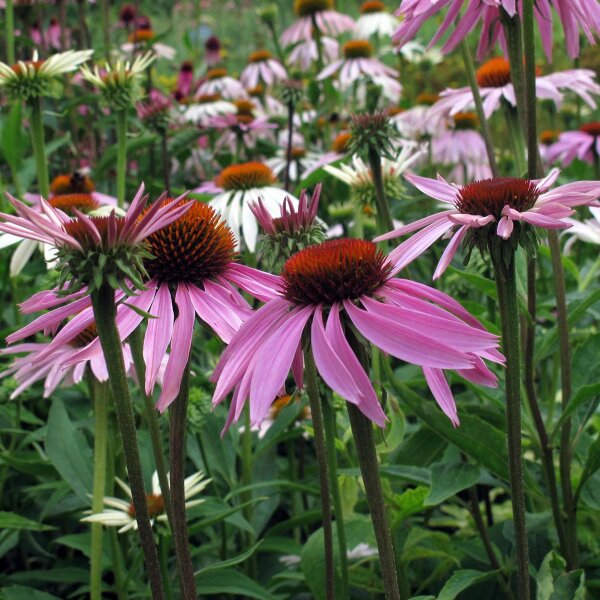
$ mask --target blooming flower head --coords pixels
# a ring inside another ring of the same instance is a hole
[[[120,59],[113,65],[106,63],[103,71],[96,65],[92,71],[86,64],[81,69],[82,77],[99,90],[103,101],[109,107],[125,111],[141,98],[142,92],[140,85],[141,78],[146,70],[155,59],[155,55],[151,52],[136,56],[132,62]]]
[[[325,235],[325,229],[317,219],[317,214],[321,189],[320,183],[315,189],[310,201],[307,200],[306,190],[302,190],[297,209],[287,196],[281,207],[280,216],[274,217],[265,207],[261,198],[251,203],[250,207],[264,233],[261,239],[261,253],[269,262],[272,271],[278,270],[291,255],[313,244],[323,242]]]
[[[197,92],[197,96],[218,94],[223,98],[229,100],[237,100],[247,97],[245,89],[242,83],[236,79],[228,75],[227,69],[222,68],[215,68],[208,71],[205,79],[198,88]]]
[[[450,173],[449,177],[458,183],[466,183],[470,181],[491,178],[492,174],[486,152],[485,141],[477,129],[479,123],[476,113],[465,112],[467,113],[456,113],[453,118],[453,127],[431,140],[431,156],[434,163],[442,165],[449,165],[453,167]]]
[[[443,369],[455,369],[470,380],[494,386],[497,380],[484,363],[483,358],[501,359],[495,348],[499,342],[452,298],[423,284],[391,278],[392,265],[384,254],[371,242],[359,239],[338,239],[311,246],[292,256],[282,268],[278,294],[245,322],[224,352],[212,378],[217,383],[212,403],[218,404],[233,390],[232,403],[226,427],[239,418],[245,402],[249,400],[251,426],[259,425],[282,388],[291,369],[297,382],[301,385],[303,334],[309,335],[316,366],[326,384],[348,401],[355,404],[367,417],[380,426],[384,426],[386,417],[371,383],[352,347],[356,340],[349,326],[355,327],[364,338],[396,358],[422,367],[432,393],[448,417],[456,426],[458,419],[452,394],[443,374]]]
[[[133,54],[140,51],[150,51],[157,57],[165,58],[169,60],[174,59],[176,52],[175,48],[159,42],[154,41],[156,36],[148,20],[141,20],[137,25],[135,29],[128,35],[128,42],[121,46],[122,51],[127,54]]]
[[[400,46],[414,38],[425,22],[431,17],[448,7],[447,14],[432,41],[432,45],[439,40],[454,26],[453,31],[442,48],[443,53],[449,53],[481,22],[482,26],[478,54],[479,59],[493,47],[498,39],[505,45],[505,41],[501,18],[501,11],[513,18],[521,8],[515,0],[425,0],[404,0],[396,12],[402,21],[393,38]],[[580,30],[584,33],[590,44],[595,44],[594,34],[600,34],[600,6],[596,0],[536,0],[534,13],[537,20],[544,49],[549,61],[552,56],[553,30],[552,7],[556,11],[562,24],[565,36],[567,52],[571,58],[578,57],[580,48],[579,37]]]
[[[543,100],[552,100],[559,109],[564,97],[564,92],[571,92],[576,94],[592,108],[596,108],[596,103],[592,95],[600,95],[600,86],[595,80],[595,75],[593,71],[584,69],[572,69],[545,75],[537,75],[536,80],[536,98]],[[477,80],[483,101],[484,111],[487,117],[500,108],[502,100],[512,106],[516,106],[516,99],[515,92],[511,77],[509,61],[503,57],[496,57],[489,60],[480,67],[477,72]],[[474,107],[473,95],[469,87],[455,89],[448,89],[441,93],[441,98],[432,108],[429,116],[434,122],[449,115],[470,110]]]
[[[344,43],[343,50],[344,58],[333,62],[322,70],[316,79],[321,80],[327,79],[337,72],[340,88],[344,91],[357,81],[362,81],[366,78],[383,89],[387,97],[399,98],[402,90],[401,85],[398,80],[398,72],[372,57],[373,53],[373,46],[366,40],[352,40]]]
[[[600,208],[591,207],[589,210],[592,214],[592,218],[581,221],[574,219],[569,219],[570,228],[568,231],[569,239],[565,245],[565,253],[569,252],[573,245],[578,240],[596,245],[600,245]]]
[[[258,50],[251,53],[248,59],[248,64],[243,70],[240,76],[240,80],[246,88],[253,88],[261,82],[268,86],[283,80],[287,78],[287,73],[285,68],[278,60],[274,59],[271,53],[266,50]]]
[[[74,210],[76,218],[72,219],[60,209],[54,208],[48,200],[40,199],[40,211],[36,211],[8,194],[8,198],[16,211],[16,216],[0,213],[0,231],[24,238],[56,246],[62,271],[61,281],[70,280],[73,287],[87,286],[91,290],[100,286],[105,277],[114,288],[120,287],[125,277],[139,287],[141,283],[140,277],[144,272],[141,262],[146,250],[139,244],[149,235],[172,221],[188,210],[190,206],[176,206],[163,203],[161,198],[144,211],[149,196],[143,196],[144,188],[142,184],[124,217],[118,217],[114,210],[107,216],[91,217],[78,210]]]
[[[567,166],[572,163],[575,157],[592,165],[594,161],[600,154],[600,122],[590,122],[582,125],[579,130],[560,133],[557,138],[547,150],[546,157],[549,162],[559,161],[563,166]]]
[[[321,33],[332,37],[336,37],[347,31],[351,31],[355,24],[351,17],[333,10],[334,4],[333,0],[294,0],[294,11],[298,17],[297,21],[283,32],[280,38],[282,45],[287,47],[306,40],[312,38],[313,28],[315,24]]]
[[[259,162],[250,162],[228,166],[222,171],[215,181],[217,195],[210,201],[210,205],[223,216],[231,228],[236,239],[239,243],[241,230],[246,248],[252,252],[255,251],[258,232],[256,219],[250,207],[250,202],[257,201],[260,197],[265,208],[272,216],[278,216],[281,206],[287,197],[294,208],[298,206],[298,200],[283,190],[275,186],[276,179],[274,173],[266,164]]]
[[[357,39],[368,39],[373,36],[386,37],[391,37],[398,26],[398,19],[387,12],[384,2],[380,0],[368,0],[363,2],[360,8],[361,15],[356,22],[354,30],[354,37]]]
[[[172,107],[172,101],[158,90],[153,88],[150,92],[146,101],[138,103],[136,107],[137,116],[149,129],[159,131],[164,131],[168,128],[170,117],[169,113]]]
[[[103,352],[99,344],[92,344],[97,337],[96,325],[92,323],[71,338],[63,332],[59,332],[54,343],[26,343],[14,345],[0,351],[1,356],[25,353],[25,356],[18,357],[8,369],[0,374],[0,378],[12,375],[19,385],[11,394],[11,399],[16,397],[37,381],[44,380],[43,398],[48,398],[61,383],[68,386],[81,382],[88,367],[97,380],[103,382],[109,379]],[[128,344],[123,344],[123,353],[126,372],[132,367],[132,357]],[[71,360],[76,353],[83,357],[65,369],[64,363]]]
[[[183,119],[199,125],[207,125],[213,117],[225,115],[233,115],[237,113],[237,109],[236,105],[229,101],[223,100],[218,93],[202,95],[197,95],[187,108],[183,114]]]
[[[210,67],[217,65],[222,59],[221,52],[221,44],[219,38],[215,36],[210,36],[205,43],[205,60],[206,64]]]
[[[318,48],[317,41],[313,39],[308,39],[294,46],[289,55],[288,60],[288,64],[303,71],[308,71],[312,65],[316,63],[318,59]],[[339,44],[335,39],[325,36],[321,38],[322,52],[322,59],[326,65],[337,59],[339,55]]]
[[[511,245],[513,249],[520,243],[529,251],[535,251],[535,228],[554,229],[569,228],[569,223],[565,220],[575,212],[573,208],[580,206],[597,206],[600,195],[600,182],[586,181],[571,183],[551,189],[559,174],[559,169],[553,169],[545,179],[535,180],[496,177],[473,182],[461,186],[449,183],[440,176],[434,180],[412,174],[405,176],[407,180],[425,194],[450,206],[447,210],[431,215],[376,238],[376,242],[391,239],[411,232],[420,231],[392,251],[390,258],[394,263],[394,271],[398,271],[414,260],[441,237],[451,233],[451,239],[442,256],[434,274],[434,279],[440,277],[450,263],[462,241],[466,240],[468,248],[476,245],[483,251],[496,246],[498,240],[512,240]]]
[[[131,488],[119,478],[115,478],[117,482],[128,498],[124,499],[112,497],[104,497],[103,502],[106,508],[101,512],[82,518],[82,522],[100,523],[108,527],[119,527],[118,533],[123,533],[130,530],[136,530],[138,526],[135,516],[135,508],[133,504]],[[167,522],[164,500],[156,471],[152,478],[152,492],[147,495],[147,501],[149,516],[152,522],[158,521]],[[190,500],[195,496],[202,492],[211,481],[211,479],[206,479],[203,472],[198,472],[184,479],[184,497],[186,501],[185,506],[187,510],[204,502],[203,499]]]
[[[70,50],[65,52],[54,54],[46,59],[39,59],[37,51],[34,51],[32,59],[27,61],[20,61],[14,65],[10,65],[0,62],[0,90],[4,91],[12,101],[22,100],[27,101],[36,98],[51,95],[53,82],[62,74],[74,71],[80,65],[91,57],[93,50],[76,51]]]

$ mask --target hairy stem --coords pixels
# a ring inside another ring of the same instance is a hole
[[[508,266],[502,257],[492,257],[494,267],[501,322],[503,351],[506,359],[505,382],[507,430],[507,442],[509,462],[509,471],[516,549],[517,585],[519,600],[530,600],[530,589],[528,567],[528,544],[526,524],[521,437],[520,360],[520,345],[515,263],[514,253]]]
[[[288,102],[288,135],[286,151],[286,162],[284,184],[284,189],[289,192],[290,186],[290,166],[292,159],[292,149],[293,145],[292,141],[293,131],[294,105],[293,99]]]
[[[31,138],[36,167],[39,191],[41,196],[47,200],[49,196],[49,181],[45,148],[44,130],[43,126],[42,97],[37,97],[32,99],[30,103],[31,111]]]
[[[94,406],[95,425],[94,430],[94,454],[93,477],[92,514],[102,513],[106,484],[108,414],[109,391],[108,384],[99,382],[90,371],[88,375],[88,383]],[[103,523],[91,523],[90,585],[90,600],[102,600],[102,572],[103,550]]]
[[[389,232],[394,228],[389,206],[385,191],[383,182],[381,157],[375,148],[369,146],[368,156],[369,164],[371,171],[376,194],[377,210],[377,217],[378,233],[383,234]]]
[[[349,577],[348,570],[347,543],[343,511],[337,472],[338,468],[336,448],[336,417],[334,408],[331,403],[327,398],[323,398],[321,403],[322,409],[328,470],[331,492],[335,517],[336,528],[339,550],[342,580],[340,592],[342,598],[346,598],[348,594]]]
[[[161,145],[161,155],[163,174],[163,178],[164,192],[165,190],[168,194],[170,190],[170,162],[168,150],[167,132],[165,128],[160,131]]]
[[[127,112],[124,110],[116,110],[117,154],[117,200],[119,208],[124,208],[126,189],[127,148]]]
[[[326,598],[335,598],[335,570],[333,549],[332,516],[327,457],[320,397],[318,387],[317,372],[312,351],[309,346],[305,351],[305,362],[306,386],[310,404],[314,433],[318,472],[321,494],[323,522],[325,565],[325,582]]]
[[[15,63],[15,54],[14,31],[14,0],[6,0],[5,5],[5,32],[6,54],[8,64],[11,65]]]
[[[477,81],[473,62],[467,42],[464,39],[461,43],[461,51],[465,70],[473,96],[476,113],[480,123],[481,133],[485,143],[486,151],[491,170],[494,177],[498,176],[499,174],[494,151],[494,146],[488,121],[484,111],[482,99]]]
[[[195,600],[197,595],[194,577],[194,571],[191,559],[185,502],[184,480],[185,476],[186,430],[190,380],[190,366],[189,361],[184,371],[178,396],[170,407],[170,447],[171,469],[170,477],[173,518],[173,532],[181,590],[181,599],[186,600]]]
[[[132,495],[139,535],[153,598],[160,600],[165,599],[158,557],[149,516],[147,499],[144,483],[137,440],[133,408],[127,383],[121,342],[116,324],[116,308],[114,291],[106,282],[91,294],[91,298],[98,334],[106,362],[111,391],[114,401]]]

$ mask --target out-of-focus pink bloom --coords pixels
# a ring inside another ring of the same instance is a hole
[[[284,232],[291,235],[310,229],[316,221],[320,195],[322,186],[319,183],[315,188],[310,200],[308,202],[306,190],[303,190],[298,201],[296,208],[288,196],[281,206],[281,212],[279,217],[274,217],[264,204],[260,196],[257,200],[250,203],[250,209],[256,218],[258,223],[266,234],[274,235],[281,232]]]
[[[347,15],[331,10],[332,2],[324,1],[322,8],[318,9],[314,7],[314,3],[307,3],[313,5],[305,9],[300,1],[296,7],[296,12],[299,17],[297,21],[283,32],[280,38],[281,44],[286,47],[312,38],[313,30],[313,16],[316,25],[321,33],[332,37],[336,37],[354,28],[354,20]]]
[[[220,40],[215,36],[211,36],[206,40],[205,45],[205,61],[208,67],[212,67],[218,64],[222,60]]]
[[[287,73],[285,67],[278,61],[274,59],[269,51],[264,50],[260,50],[251,53],[248,60],[248,64],[243,70],[240,76],[240,80],[246,88],[252,88],[256,86],[261,82],[268,86],[283,80],[287,78]]]
[[[45,32],[38,21],[30,27],[30,37],[34,45],[45,50],[61,50],[62,46],[61,35],[62,31],[59,23],[57,19],[52,17]],[[66,43],[68,46],[69,42],[68,38],[70,32],[67,29],[66,34]]]
[[[307,39],[294,47],[291,51],[288,58],[288,64],[303,71],[307,71],[318,59],[318,50],[316,40],[312,39]],[[339,45],[337,41],[331,38],[325,36],[321,39],[322,47],[322,60],[327,64],[338,58],[339,54]]]
[[[448,8],[446,15],[430,44],[435,44],[449,29],[454,28],[441,50],[445,53],[451,52],[480,22],[482,24],[478,55],[479,60],[500,40],[503,46],[506,44],[500,16],[501,8],[511,17],[517,14],[518,3],[514,0],[454,0],[404,0],[396,12],[402,21],[394,36],[394,41],[400,46],[414,38],[425,22],[431,17]],[[579,35],[580,30],[584,33],[590,44],[595,44],[594,34],[600,34],[600,4],[595,0],[536,0],[534,11],[540,31],[543,46],[548,59],[552,57],[553,29],[552,7],[556,11],[562,24],[565,36],[567,52],[571,58],[578,57],[580,49]],[[463,6],[465,10],[461,13]]]
[[[375,84],[382,87],[385,93],[399,99],[402,87],[398,80],[398,72],[372,57],[373,49],[370,43],[365,40],[354,40],[345,43],[343,49],[344,59],[335,61],[321,71],[316,79],[321,80],[326,79],[337,73],[340,89],[344,91],[351,87],[353,83],[369,78]]]
[[[595,157],[600,156],[600,122],[593,122],[582,125],[578,131],[569,131],[561,133],[555,143],[548,147],[546,153],[546,158],[550,163],[559,162],[564,166],[570,165],[575,158],[593,164]]]
[[[247,97],[246,91],[241,82],[227,74],[227,70],[222,68],[208,70],[206,75],[206,79],[199,85],[196,93],[196,97],[203,96],[208,96],[218,94],[224,99],[229,100],[239,100]]]
[[[352,324],[368,341],[397,358],[421,367],[436,401],[455,426],[459,423],[455,403],[443,373],[445,369],[457,370],[463,377],[480,384],[495,386],[498,380],[485,364],[484,359],[503,361],[497,350],[498,340],[452,298],[425,285],[408,280],[394,279],[390,274],[392,266],[385,255],[371,242],[359,239],[339,239],[311,246],[292,256],[283,267],[273,298],[243,324],[224,352],[212,378],[216,385],[213,403],[218,404],[233,390],[233,395],[226,428],[239,418],[245,403],[249,402],[251,426],[258,426],[268,413],[273,402],[282,389],[291,369],[299,388],[302,384],[302,335],[309,332],[316,366],[325,383],[380,427],[384,426],[387,419],[371,383],[347,339],[344,324]]]
[[[194,84],[193,63],[190,61],[184,61],[181,65],[178,76],[176,87],[176,92],[180,94],[182,98],[189,96],[192,92]]]
[[[552,100],[559,108],[563,100],[565,92],[571,92],[576,94],[592,108],[596,108],[596,103],[592,95],[600,95],[600,85],[594,80],[595,76],[594,71],[583,69],[574,69],[536,77],[536,95],[537,99]],[[511,106],[516,106],[515,90],[511,80],[509,61],[504,58],[498,57],[488,60],[477,72],[477,79],[483,101],[484,110],[487,117],[500,108],[502,100],[507,101]],[[472,110],[474,106],[473,97],[470,87],[455,89],[448,89],[441,93],[441,99],[431,109],[429,115],[434,121],[461,112]]]
[[[136,105],[136,110],[138,118],[143,121],[155,121],[160,118],[164,118],[165,122],[168,120],[168,113],[171,109],[173,105],[171,99],[158,90],[154,88],[150,90],[147,100]]]
[[[431,140],[431,158],[434,163],[440,165],[448,165],[453,167],[448,177],[457,183],[462,184],[472,181],[491,178],[492,174],[487,157],[485,142],[480,133],[476,130],[478,123],[477,116],[473,113],[459,113],[454,116],[454,126]]]
[[[437,279],[445,270],[452,260],[461,242],[469,230],[496,224],[496,234],[504,240],[510,238],[516,222],[546,229],[562,229],[570,227],[565,219],[575,213],[574,208],[580,206],[600,206],[597,200],[600,196],[600,182],[592,181],[575,182],[550,189],[561,171],[554,169],[542,180],[530,180],[514,178],[494,178],[477,181],[461,186],[449,183],[439,175],[437,179],[431,179],[411,174],[405,178],[426,195],[451,206],[451,208],[431,215],[378,237],[374,241],[382,241],[419,231],[390,252],[390,259],[394,264],[394,272],[398,272],[428,249],[435,241],[452,232],[451,239],[440,260],[433,277]]]
[[[568,254],[574,244],[578,240],[596,245],[600,245],[600,208],[591,208],[589,209],[592,214],[593,219],[586,219],[582,221],[574,219],[567,219],[571,226],[567,233],[569,238],[564,248],[565,253]]]
[[[205,126],[209,125],[212,118],[220,115],[233,114],[237,112],[236,106],[231,102],[224,100],[217,94],[202,96],[196,97],[193,102],[186,109],[183,114],[183,118],[198,125]]]
[[[176,54],[176,49],[163,43],[154,41],[155,35],[148,21],[138,21],[135,30],[129,35],[128,42],[121,45],[122,51],[127,54],[135,54],[141,51],[151,50],[159,57],[169,60],[173,60]]]
[[[539,150],[540,156],[544,165],[549,166],[553,164],[557,159],[554,150],[554,146],[558,140],[561,132],[556,130],[544,130],[539,137],[540,141],[539,146]]]
[[[343,159],[348,155],[348,151],[351,135],[349,132],[341,132],[334,139],[330,150],[326,152],[304,173],[304,177],[307,177],[315,171],[325,166],[326,165],[334,163]]]

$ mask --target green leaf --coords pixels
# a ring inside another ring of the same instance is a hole
[[[448,419],[434,403],[425,401],[405,385],[397,381],[387,364],[388,380],[402,401],[406,403],[414,413],[441,437],[451,443],[474,460],[508,482],[508,461],[506,443],[506,434],[478,417],[465,414],[461,416],[461,427],[454,428]]]
[[[201,576],[205,573],[211,571],[224,569],[235,566],[245,561],[254,554],[257,549],[261,546],[263,540],[261,540],[250,547],[245,551],[237,556],[223,561],[214,563],[194,573],[195,577]]]
[[[497,576],[498,571],[485,572],[469,569],[455,571],[453,574],[446,582],[436,600],[453,600],[463,591],[476,584],[484,582]]]
[[[398,495],[394,495],[394,504],[396,505],[396,509],[394,513],[394,519],[397,521],[401,521],[412,515],[423,511],[425,499],[429,493],[429,487],[420,485],[415,488],[409,489]]]
[[[2,511],[0,514],[0,529],[24,530],[39,531],[47,531],[57,529],[54,527],[45,525],[22,516],[15,513]]]
[[[3,600],[61,600],[58,597],[42,591],[33,588],[16,585],[12,585],[11,587],[3,588],[1,592]]]
[[[537,600],[583,600],[585,597],[585,576],[582,569],[570,572],[566,572],[566,562],[557,552],[553,550],[546,555],[540,567],[536,581],[537,585]]]
[[[229,594],[260,600],[276,600],[276,598],[263,587],[245,575],[235,570],[217,570],[205,573],[198,577],[196,586],[199,597],[211,594]]]
[[[479,473],[480,469],[468,463],[463,462],[451,464],[438,463],[432,466],[431,473],[431,488],[428,495],[425,499],[424,506],[431,506],[439,504],[459,492],[476,484],[479,478]]]
[[[78,496],[88,504],[90,500],[88,495],[91,491],[93,483],[93,455],[85,437],[70,419],[63,402],[60,398],[55,397],[49,414],[46,441],[46,453],[58,472]]]
[[[21,102],[14,102],[7,116],[4,121],[2,129],[1,145],[3,156],[13,171],[19,170],[26,144],[26,138],[23,134],[22,119],[22,106]]]

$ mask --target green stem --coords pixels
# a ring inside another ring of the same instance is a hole
[[[317,49],[317,73],[320,73],[322,71],[324,63],[323,62],[323,49],[322,44],[321,33],[317,23],[315,15],[313,13],[312,17],[312,23],[313,33]]]
[[[477,81],[473,62],[467,42],[464,39],[461,43],[461,51],[466,73],[473,96],[476,113],[480,122],[481,132],[485,143],[488,159],[493,176],[496,177],[499,173],[495,157],[493,142],[488,121],[485,115],[482,99]]]
[[[322,506],[325,560],[325,597],[329,599],[335,599],[335,572],[333,548],[332,517],[331,502],[329,485],[328,466],[323,421],[316,369],[312,350],[309,346],[304,352],[305,360],[306,386],[309,399],[313,426],[317,461],[317,467],[320,485]]]
[[[502,102],[507,124],[507,128],[509,133],[509,140],[511,144],[512,152],[515,163],[517,177],[521,177],[525,175],[527,167],[525,152],[525,140],[523,134],[523,130],[519,116],[516,108],[511,105],[507,102]]]
[[[569,339],[568,311],[566,297],[566,288],[559,237],[556,231],[550,230],[548,235],[555,286],[557,310],[557,324],[559,336],[559,352],[561,367],[562,406],[563,412],[567,409],[571,395],[571,355]],[[564,508],[566,515],[565,531],[567,543],[567,552],[565,557],[569,569],[575,569],[578,565],[578,553],[576,515],[576,504],[574,500],[571,478],[571,465],[573,457],[571,438],[572,423],[570,417],[564,421],[561,430],[559,461],[559,467]]]
[[[108,533],[111,548],[112,562],[111,564],[115,582],[115,591],[119,600],[128,600],[128,596],[126,582],[123,570],[123,559],[121,549],[118,538],[117,532],[115,528],[110,528]]]
[[[101,23],[102,25],[103,38],[104,52],[106,60],[109,61],[110,59],[110,45],[109,4],[109,0],[100,0]]]
[[[517,585],[519,600],[530,600],[530,591],[528,565],[528,545],[525,512],[521,439],[520,358],[519,318],[517,299],[515,263],[514,252],[508,265],[502,257],[492,256],[498,295],[502,334],[503,351],[506,359],[505,382],[507,430],[507,442],[509,462],[509,471],[516,549]]]
[[[376,148],[369,146],[368,155],[369,164],[372,174],[376,197],[377,207],[377,215],[378,233],[383,234],[388,232],[394,229],[393,222],[383,183],[381,158],[376,149]]]
[[[594,175],[595,180],[600,181],[600,154],[596,151],[594,146],[594,148],[592,151],[593,155],[593,159]]]
[[[126,189],[127,148],[127,114],[125,110],[116,110],[117,156],[117,199],[119,208],[124,208]]]
[[[132,495],[139,535],[153,598],[160,600],[164,599],[164,594],[157,551],[152,532],[137,440],[133,408],[127,383],[121,342],[115,319],[116,315],[115,292],[107,283],[103,284],[91,294],[92,303],[98,334],[106,362],[110,385],[114,401]]]
[[[165,128],[160,131],[161,145],[161,154],[163,173],[163,181],[164,189],[168,194],[170,190],[170,163],[168,149],[167,132]]]
[[[564,527],[559,498],[555,471],[552,444],[548,435],[538,402],[535,383],[535,370],[534,359],[535,337],[536,299],[536,261],[533,257],[527,260],[527,307],[530,319],[525,321],[524,352],[524,374],[526,395],[540,443],[542,467],[544,471],[553,517],[557,531],[561,551],[565,556],[567,548]]]
[[[140,390],[144,400],[144,412],[148,426],[152,447],[155,464],[165,508],[171,529],[173,531],[173,521],[170,490],[168,472],[166,465],[157,413],[152,397],[145,393],[145,364],[143,354],[143,347],[142,332],[138,326],[130,335],[128,339],[130,346],[135,370]]]
[[[527,132],[528,164],[528,175],[529,179],[535,179],[538,175],[538,153],[539,151],[537,129],[536,98],[536,75],[535,52],[535,38],[534,15],[533,0],[522,0],[522,12],[523,38],[525,58],[525,85]]]
[[[173,517],[173,532],[181,590],[181,597],[185,600],[195,600],[197,595],[194,577],[194,571],[191,559],[185,502],[184,480],[185,476],[186,436],[187,412],[190,383],[190,365],[189,360],[184,371],[178,396],[170,407],[170,446],[171,472],[170,476]]]
[[[45,148],[42,106],[42,97],[37,97],[32,99],[30,104],[31,110],[31,138],[36,166],[39,191],[42,197],[46,199],[49,197],[49,181]]]
[[[168,566],[169,560],[169,538],[165,535],[161,535],[158,542],[159,550],[159,557],[162,577],[165,589],[166,600],[173,600],[173,594]]]
[[[6,0],[5,5],[5,31],[6,55],[8,64],[11,65],[15,63],[14,25],[14,4],[13,0]]]
[[[339,551],[341,569],[342,581],[340,592],[342,598],[348,597],[349,576],[348,571],[347,543],[343,510],[337,472],[338,468],[336,446],[336,414],[331,401],[324,397],[321,402],[323,419],[327,462],[328,462],[328,472],[335,519]]]
[[[102,512],[106,485],[107,443],[109,390],[108,384],[99,382],[89,371],[89,386],[94,405],[95,426],[94,431],[94,455],[93,478],[92,513],[96,514]],[[103,525],[99,523],[92,523],[91,527],[90,586],[90,600],[102,600],[102,572],[103,550]]]
[[[383,586],[386,600],[400,600],[400,596],[394,548],[386,510],[384,495],[380,476],[372,422],[353,404],[346,402],[347,408],[368,504],[372,522],[377,542],[383,579]],[[368,360],[366,349],[357,339],[352,331],[348,328],[347,333],[348,340],[364,368],[368,373]]]
[[[290,184],[290,166],[292,159],[292,143],[293,129],[294,107],[294,102],[290,100],[288,103],[288,136],[286,152],[286,162],[284,182],[284,189],[289,192]]]

